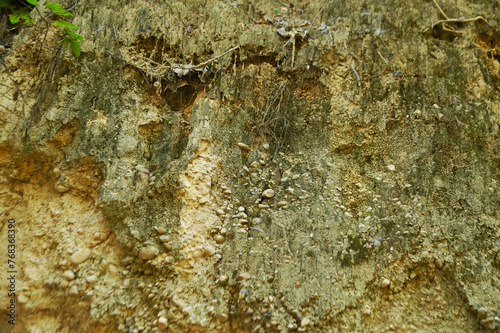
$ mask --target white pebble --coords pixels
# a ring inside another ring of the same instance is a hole
[[[243,143],[238,143],[237,145],[241,148],[245,150],[250,150],[250,147],[247,145]]]
[[[266,189],[262,194],[262,196],[266,198],[270,198],[274,197],[275,193],[274,190],[270,189]]]
[[[80,264],[84,262],[89,258],[91,254],[91,250],[87,248],[82,248],[76,252],[70,257],[70,261],[74,264],[76,265]]]
[[[70,288],[69,293],[71,295],[78,295],[78,287],[75,285],[74,285]]]
[[[68,281],[71,281],[75,279],[75,275],[73,271],[69,270],[63,273],[63,278]]]
[[[168,325],[168,321],[166,317],[165,317],[162,316],[158,318],[158,327],[160,330],[164,330],[166,329]]]
[[[205,251],[204,251],[207,256],[211,256],[214,255],[216,250],[214,246],[210,245],[209,245],[205,246]]]
[[[256,161],[255,161],[251,163],[250,166],[250,167],[255,168],[257,168],[261,165]]]

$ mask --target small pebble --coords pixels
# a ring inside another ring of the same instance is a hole
[[[250,166],[250,167],[255,168],[257,168],[261,165],[256,161],[255,161],[251,163]]]
[[[219,281],[222,285],[223,284],[227,283],[228,280],[228,276],[226,275],[221,275],[220,279],[219,277]]]
[[[194,257],[198,258],[202,257],[204,253],[203,252],[200,248],[197,248],[194,252]]]
[[[125,325],[128,327],[132,326],[132,324],[133,326],[135,321],[133,317],[127,317],[125,321]]]
[[[220,244],[224,242],[224,236],[223,236],[219,234],[215,234],[217,235],[213,235],[215,236],[213,237],[216,242],[216,243]]]
[[[137,170],[146,174],[150,174],[150,171],[148,169],[141,167],[136,167],[136,171]]]
[[[241,289],[239,295],[239,299],[243,299],[247,297],[249,293],[247,289]]]
[[[251,277],[249,273],[247,272],[243,272],[239,274],[236,279],[238,281],[245,280],[249,280]]]
[[[243,143],[238,143],[237,145],[244,150],[250,150],[250,147],[247,145]]]
[[[483,307],[482,307],[478,309],[478,317],[479,319],[486,318],[486,317],[488,313],[487,308]]]
[[[381,282],[381,287],[384,288],[388,287],[390,284],[391,283],[390,280],[386,279],[383,279],[382,284]]]
[[[71,295],[78,295],[78,287],[75,285],[74,285],[70,288],[69,293]]]
[[[141,248],[139,252],[139,258],[145,261],[153,259],[156,255],[157,251],[155,247],[151,246],[146,247],[142,248]]]
[[[165,256],[164,263],[168,265],[169,264],[173,263],[174,259],[173,257],[169,256],[167,256],[166,258]]]
[[[93,236],[93,240],[101,242],[107,240],[109,238],[109,234],[104,232],[95,232]]]
[[[259,209],[266,209],[270,208],[270,206],[265,204],[260,204],[258,205]]]
[[[70,260],[73,264],[78,265],[84,262],[89,258],[91,254],[91,250],[85,247],[86,248],[83,248],[74,253],[70,258]]]
[[[75,275],[73,271],[69,270],[63,273],[63,278],[68,281],[71,281],[75,279]]]
[[[275,193],[274,190],[270,189],[266,189],[262,194],[263,197],[266,198],[270,198],[274,197]]]
[[[395,166],[393,164],[389,164],[388,166],[387,164],[387,169],[390,171],[395,171]]]
[[[155,230],[160,234],[161,234],[161,235],[166,233],[166,229],[163,227],[159,227]]]
[[[168,321],[166,317],[165,317],[162,316],[158,318],[158,327],[160,330],[164,330],[166,329],[168,325]]]
[[[136,230],[131,230],[133,231],[130,231],[131,236],[135,238],[135,239],[139,239],[140,237],[140,232]]]
[[[303,327],[307,327],[310,323],[310,319],[306,317],[302,318],[300,326]]]
[[[204,251],[207,256],[212,256],[214,255],[216,250],[214,246],[210,245],[206,245],[208,246],[205,246]]]
[[[363,316],[370,316],[371,312],[371,310],[369,306],[365,306],[363,312],[362,311]]]

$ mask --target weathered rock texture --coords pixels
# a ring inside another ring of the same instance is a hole
[[[0,148],[1,222],[14,217],[18,225],[19,290],[17,332],[473,332],[500,330],[500,110],[499,97],[500,39],[498,2],[486,0],[445,2],[441,7],[449,18],[485,18],[432,27],[442,16],[432,1],[178,1],[78,1],[73,21],[85,39],[80,59],[56,47],[61,32],[52,26],[41,49],[46,27],[42,20],[33,27],[1,32],[7,53],[2,54]],[[6,229],[2,227],[1,244],[6,244]],[[1,311],[5,311],[7,298],[2,295]],[[2,316],[1,330],[9,330]],[[2,293],[8,282],[1,278]]]

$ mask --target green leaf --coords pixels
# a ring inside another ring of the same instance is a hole
[[[62,16],[73,16],[73,14],[64,9],[62,5],[59,3],[49,2],[45,2],[44,5],[45,6],[50,9],[53,13]]]
[[[83,37],[80,35],[68,29],[65,29],[66,34],[75,39],[80,41],[84,41]]]
[[[76,57],[78,57],[80,56],[81,48],[79,41],[73,38],[70,39],[72,49]]]
[[[11,23],[14,24],[19,22],[21,18],[19,15],[20,14],[12,13],[14,14],[10,14],[9,17]]]
[[[38,5],[38,1],[36,0],[26,0],[28,3],[35,6]]]
[[[33,20],[31,19],[30,14],[27,10],[23,9],[19,9],[21,10],[13,10],[12,14],[9,15],[9,18],[12,24],[14,24],[18,23],[21,19],[25,20],[27,24],[33,24]]]
[[[54,25],[61,27],[65,27],[73,29],[78,29],[80,28],[75,25],[74,25],[71,23],[62,20],[60,21],[53,21]]]
[[[71,45],[70,38],[68,37],[66,37],[62,39],[57,42],[58,45],[65,47],[69,47]]]

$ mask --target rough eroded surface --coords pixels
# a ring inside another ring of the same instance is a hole
[[[432,24],[443,18],[432,1],[326,1],[107,1],[79,0],[73,19],[84,39],[81,58],[75,59],[68,50],[57,50],[58,30],[51,28],[40,52],[46,25],[0,32],[6,50],[1,56],[0,91],[0,191],[1,245],[6,241],[6,219],[16,218],[19,268],[17,332],[454,332],[499,331],[500,325],[500,107],[498,3],[487,1],[443,3],[442,10],[451,18],[485,17],[464,23]],[[1,297],[2,319],[9,299]],[[0,330],[10,329],[2,320]],[[1,278],[2,291],[8,282]]]

